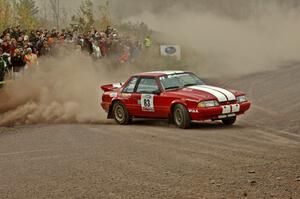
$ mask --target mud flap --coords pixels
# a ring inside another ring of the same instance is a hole
[[[112,108],[113,109],[112,107],[114,106],[111,105],[108,112],[107,117],[107,119],[112,119],[113,117],[112,110],[113,112]]]

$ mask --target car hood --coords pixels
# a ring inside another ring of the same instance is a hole
[[[195,85],[197,86],[192,86],[176,90],[170,91],[167,92],[170,94],[175,95],[181,98],[184,98],[194,100],[218,100],[219,102],[234,101],[236,100],[236,96],[241,95],[242,95],[242,93],[234,90],[229,90],[218,87],[206,85]]]

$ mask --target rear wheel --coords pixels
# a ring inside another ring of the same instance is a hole
[[[118,101],[114,103],[113,108],[113,112],[112,110],[113,116],[113,117],[117,123],[122,124],[120,125],[125,125],[129,123],[131,120],[131,116],[130,118],[129,113],[127,109],[123,103]]]
[[[173,114],[174,122],[178,127],[183,129],[187,129],[191,127],[191,121],[190,116],[187,110],[184,105],[179,104],[177,106],[176,104],[173,110]]]
[[[231,117],[223,119],[222,120],[222,121],[224,125],[229,125],[227,126],[232,125],[234,124],[236,120],[236,115],[235,117]]]

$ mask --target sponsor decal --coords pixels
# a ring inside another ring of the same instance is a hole
[[[117,93],[115,92],[113,92],[108,95],[112,98],[117,97]]]
[[[237,115],[235,114],[228,114],[226,115],[220,115],[219,114],[218,119],[222,119],[230,117],[233,117]]]
[[[141,95],[141,99],[140,103],[142,108],[142,111],[147,111],[154,112],[154,95],[152,94],[143,94]]]
[[[175,47],[171,46],[170,47],[166,47],[165,49],[165,53],[169,54],[170,55],[176,53],[176,51],[177,51]]]
[[[120,95],[124,98],[128,98],[131,97],[132,94],[128,93],[123,93]]]
[[[227,115],[219,115],[218,118],[221,119],[227,118]]]
[[[170,75],[180,73],[184,73],[184,71],[177,71],[173,70],[175,71],[170,70],[168,71],[157,71],[145,72],[149,74],[150,73],[161,73],[166,75]]]
[[[161,45],[160,48],[160,52],[161,56],[165,56],[174,57],[178,60],[182,59],[181,58],[181,46],[179,45]]]
[[[192,113],[199,113],[199,111],[198,110],[190,109],[189,108],[189,112]]]

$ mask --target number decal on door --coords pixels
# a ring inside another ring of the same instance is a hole
[[[153,112],[154,110],[154,95],[152,94],[142,94],[141,98],[141,102],[142,110],[145,111],[149,111]]]

